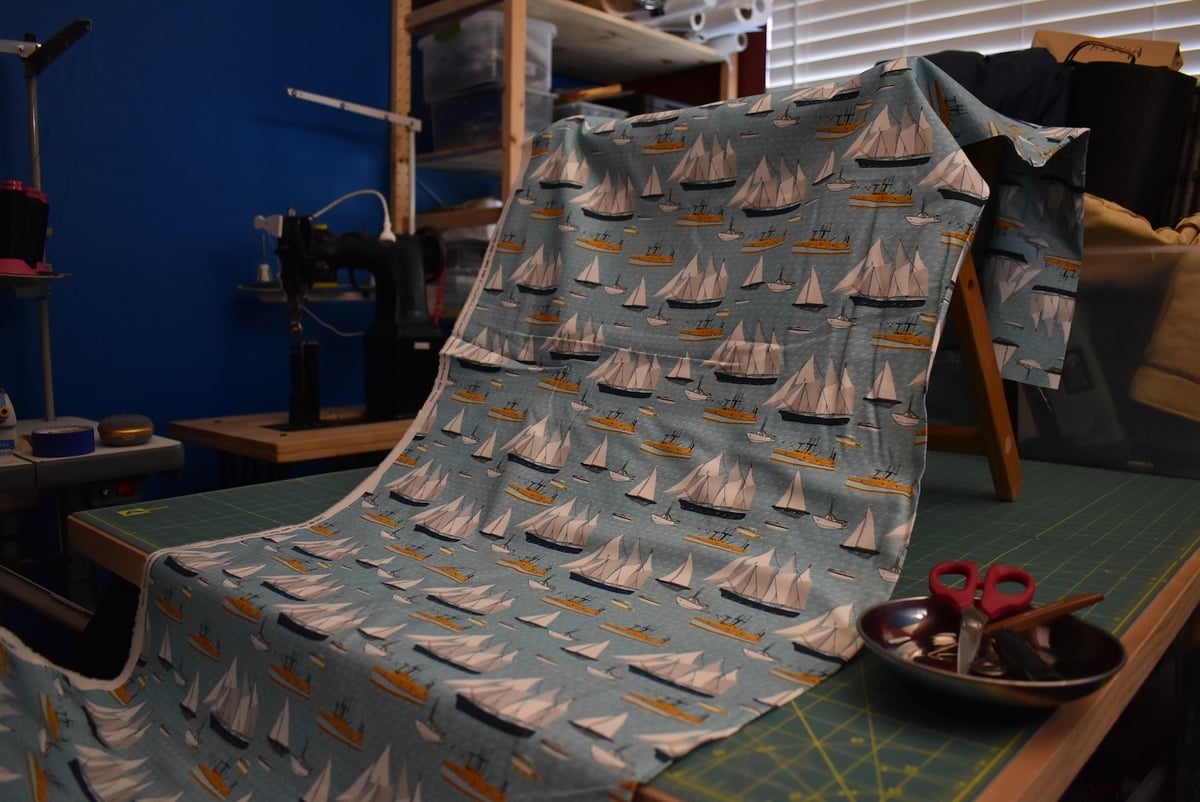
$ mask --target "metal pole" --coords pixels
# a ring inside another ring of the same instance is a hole
[[[48,422],[56,419],[52,365],[49,311],[49,292],[40,295],[38,299],[43,389],[45,402],[44,417]],[[29,132],[29,144],[32,186],[40,191],[42,187],[42,179],[40,161],[40,148],[37,79],[35,75],[29,74],[26,79]]]

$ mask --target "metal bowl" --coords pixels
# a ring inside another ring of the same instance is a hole
[[[915,597],[888,601],[872,606],[860,615],[856,626],[867,648],[900,673],[936,692],[981,702],[1028,707],[1053,707],[1090,694],[1110,679],[1125,663],[1125,652],[1121,642],[1108,632],[1073,616],[1064,616],[1018,635],[1046,662],[1056,670],[1061,679],[1036,681],[1020,678],[982,676],[975,673],[957,674],[953,649],[939,656],[935,643],[944,643],[959,630],[960,614],[954,606],[934,597]]]

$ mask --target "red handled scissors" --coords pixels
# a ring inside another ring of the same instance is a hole
[[[981,576],[976,562],[959,560],[939,563],[931,569],[928,579],[931,594],[955,605],[961,611],[961,621],[957,644],[957,673],[967,673],[981,645],[983,628],[988,622],[1026,609],[1032,601],[1036,587],[1034,577],[1023,569],[1002,565],[993,565],[988,568],[985,576]],[[942,581],[944,577],[964,577],[963,587],[950,588]],[[1023,586],[1019,592],[1011,593],[1001,590],[1000,585],[1006,581]],[[976,598],[981,587],[983,592]]]

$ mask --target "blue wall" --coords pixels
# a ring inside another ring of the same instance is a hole
[[[96,419],[120,411],[146,414],[164,435],[170,420],[282,410],[287,406],[289,336],[283,305],[263,303],[236,285],[254,280],[261,249],[254,215],[284,212],[289,206],[309,214],[345,192],[370,187],[388,194],[388,131],[384,123],[286,97],[288,85],[386,109],[390,83],[390,4],[384,0],[232,2],[221,0],[200,4],[20,0],[0,17],[0,39],[16,40],[31,31],[43,42],[77,16],[93,19],[93,30],[46,70],[39,80],[43,184],[51,202],[50,262],[69,277],[54,283],[50,306],[57,414]],[[21,418],[39,417],[44,412],[36,304],[0,290],[0,385],[9,390]],[[0,178],[30,179],[23,67],[16,56],[0,56]],[[362,399],[360,340],[339,338],[308,321],[304,331],[321,342],[323,405],[359,403]],[[370,198],[357,198],[324,217],[335,231],[380,229],[381,210]],[[192,492],[215,484],[215,459],[203,449],[188,446],[186,470],[167,492]],[[369,304],[320,304],[317,312],[342,329],[361,330],[370,315]]]

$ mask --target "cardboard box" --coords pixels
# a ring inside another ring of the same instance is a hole
[[[1179,42],[1123,38],[1105,38],[1065,32],[1038,30],[1033,37],[1032,47],[1048,49],[1060,63],[1110,61],[1152,66],[1166,67],[1178,71],[1184,66]]]

